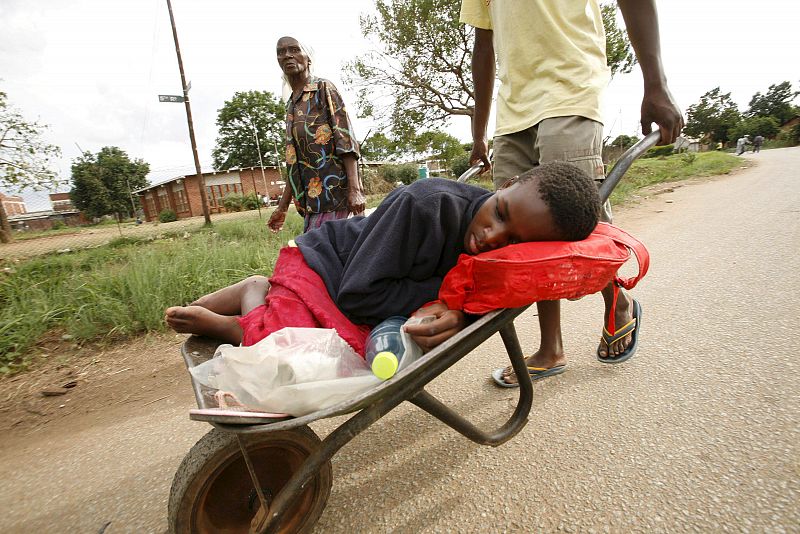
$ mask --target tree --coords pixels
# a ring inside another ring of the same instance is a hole
[[[60,149],[43,141],[41,137],[46,127],[36,122],[27,122],[20,113],[8,106],[6,93],[0,91],[0,187],[7,188],[22,189],[28,187],[35,189],[58,186],[57,174],[51,169],[52,159],[60,155]],[[9,222],[1,202],[0,204],[0,242],[7,243],[13,239]]]
[[[372,117],[382,126],[389,128],[397,139],[407,138],[417,131],[445,126],[451,116],[472,116],[474,112],[474,91],[471,71],[472,49],[474,40],[473,29],[459,22],[460,3],[449,0],[376,0],[376,16],[364,15],[360,17],[363,35],[375,43],[373,49],[345,66],[345,81],[358,90],[357,108],[361,117]],[[607,53],[612,73],[629,72],[635,63],[626,32],[617,28],[614,4],[603,7],[603,21],[607,36]]]
[[[126,215],[131,217],[135,215],[135,205],[130,192],[148,185],[146,177],[149,172],[149,165],[141,159],[131,161],[126,152],[117,147],[103,147],[96,156],[90,152],[85,152],[73,162],[71,169],[73,186],[70,192],[70,198],[76,207],[90,217],[98,217],[113,214],[119,219]]]
[[[423,132],[412,140],[413,151],[419,154],[428,154],[435,159],[444,160],[445,166],[449,167],[454,158],[464,152],[461,141],[455,137],[439,130],[434,130]]]
[[[365,160],[374,162],[381,161],[392,161],[397,160],[403,151],[394,140],[382,133],[378,132],[368,137],[361,143],[360,147],[361,155]]]
[[[619,134],[608,146],[612,146],[622,148],[629,148],[639,141],[639,138],[635,136],[631,136],[623,134]]]
[[[371,50],[345,66],[346,81],[358,89],[358,106],[361,116],[372,116],[379,122],[390,125],[396,137],[403,137],[421,128],[444,124],[452,115],[473,116],[474,100],[470,65],[473,40],[472,28],[458,23],[460,4],[449,0],[376,0],[377,16],[363,14],[360,18],[363,35],[380,43]]]
[[[777,120],[773,117],[759,116],[745,118],[729,131],[730,139],[737,139],[746,134],[752,139],[756,136],[760,135],[768,139],[774,138],[780,130]]]
[[[797,114],[797,109],[791,104],[800,92],[792,90],[792,85],[788,80],[779,84],[770,85],[766,94],[762,96],[759,91],[753,96],[749,104],[749,109],[747,113],[748,117],[774,117],[780,125],[792,118]]]
[[[607,60],[612,76],[619,73],[629,73],[637,62],[636,58],[631,46],[626,30],[619,28],[616,17],[617,9],[617,3],[601,4],[601,14],[606,37],[606,52]]]
[[[261,158],[265,165],[278,165],[284,152],[285,142],[285,106],[273,94],[267,91],[236,92],[219,110],[216,123],[219,129],[215,147],[212,152],[214,168],[218,170],[259,166],[259,146],[261,151]],[[258,144],[254,135],[254,129],[257,135]]]
[[[729,131],[740,122],[741,116],[736,105],[732,100],[729,93],[721,93],[719,86],[701,96],[700,102],[691,106],[687,110],[687,118],[684,133],[689,136],[699,138],[707,137],[712,142],[725,142],[732,139]]]

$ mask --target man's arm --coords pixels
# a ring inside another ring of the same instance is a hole
[[[624,18],[628,34],[643,73],[644,95],[641,110],[642,133],[646,135],[652,131],[653,121],[659,126],[661,133],[660,144],[665,145],[674,142],[684,125],[683,118],[668,89],[661,59],[658,21],[655,0],[616,0]]]
[[[472,73],[475,97],[475,107],[472,122],[473,147],[470,159],[470,164],[474,164],[481,160],[484,164],[482,173],[488,171],[491,167],[488,157],[488,147],[487,130],[495,77],[495,57],[493,45],[493,31],[479,28],[475,28],[475,38],[472,61]]]

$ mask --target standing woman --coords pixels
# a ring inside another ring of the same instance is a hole
[[[281,198],[268,223],[270,230],[279,231],[283,226],[290,201],[294,200],[298,212],[305,217],[304,232],[318,227],[327,220],[346,218],[351,214],[360,215],[364,212],[365,198],[357,167],[359,148],[342,99],[336,88],[330,81],[313,76],[310,69],[311,61],[306,49],[294,37],[281,37],[277,43],[277,61],[283,72],[284,82],[292,89],[287,104],[286,127],[286,162],[289,177]]]

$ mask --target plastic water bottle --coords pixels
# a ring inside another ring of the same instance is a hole
[[[367,340],[366,351],[366,360],[375,375],[383,380],[391,378],[397,371],[401,359],[405,351],[401,330],[408,318],[398,316],[392,316],[378,324],[371,332]]]

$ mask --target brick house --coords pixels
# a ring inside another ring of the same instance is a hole
[[[72,212],[77,211],[74,206],[71,200],[69,193],[50,193],[49,198],[54,212]]]
[[[203,173],[209,210],[211,214],[226,212],[222,200],[227,194],[234,193],[245,195],[255,192],[259,197],[266,195],[271,199],[278,199],[282,193],[285,184],[277,167],[255,167]],[[144,212],[144,219],[149,222],[158,220],[158,216],[164,209],[172,209],[180,219],[203,215],[203,211],[197,175],[193,174],[173,178],[132,192],[137,195]]]
[[[24,200],[21,196],[13,196],[0,193],[0,202],[7,216],[21,215],[27,213],[27,211]]]

